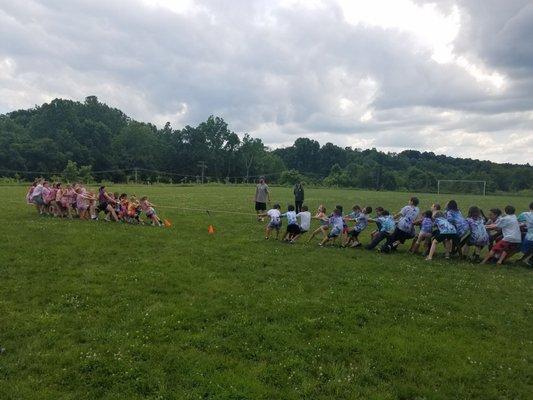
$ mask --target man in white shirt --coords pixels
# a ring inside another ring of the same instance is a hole
[[[509,205],[505,207],[505,214],[492,224],[486,226],[487,230],[494,229],[501,229],[503,238],[495,244],[485,258],[481,263],[484,264],[494,257],[497,257],[497,264],[500,265],[507,259],[517,252],[522,241],[520,226],[516,216],[515,215],[515,208]]]

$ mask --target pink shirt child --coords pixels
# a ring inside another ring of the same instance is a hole
[[[88,200],[86,197],[86,192],[85,188],[81,188],[79,192],[80,193],[76,193],[76,208],[79,210],[85,210],[88,208],[89,204]]]

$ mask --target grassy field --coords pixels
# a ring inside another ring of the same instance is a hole
[[[39,217],[24,201],[25,187],[0,187],[1,198],[6,201],[0,245],[0,346],[7,349],[0,357],[0,399],[347,399],[531,399],[533,368],[532,270],[513,264],[500,268],[439,258],[431,263],[405,253],[405,247],[391,256],[358,249],[318,248],[317,243],[289,245],[263,240],[263,225],[247,214],[206,213],[183,208],[252,212],[252,187],[115,187],[111,189],[148,196],[159,208],[160,215],[173,221],[171,229]],[[407,202],[409,194],[317,189],[306,190],[307,202],[313,210],[323,201],[331,210],[335,204],[383,206],[396,211]],[[454,196],[462,209],[474,204],[486,208],[514,203],[518,210],[525,210],[531,198]],[[273,188],[273,200],[286,205],[292,197],[288,188]],[[451,196],[419,195],[424,210],[435,200],[444,203]],[[206,234],[209,223],[218,229],[215,235]]]

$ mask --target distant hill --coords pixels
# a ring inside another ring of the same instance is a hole
[[[435,190],[437,179],[487,180],[489,191],[520,191],[533,189],[533,167],[529,165],[501,164],[485,161],[457,158],[410,150],[399,153],[386,153],[373,149],[342,148],[331,143],[323,145],[307,138],[298,138],[291,147],[272,150],[266,147],[261,140],[246,134],[240,137],[230,129],[223,119],[211,116],[196,127],[187,126],[181,129],[173,129],[168,122],[161,130],[152,124],[134,121],[121,111],[103,104],[95,96],[89,96],[84,103],[59,99],[31,109],[14,111],[0,116],[0,176],[30,179],[42,175],[60,175],[74,162],[97,180],[126,181],[136,175],[141,180],[181,182],[200,179],[200,161],[206,162],[205,179],[235,182],[252,181],[264,173],[269,181],[288,184],[301,180],[318,184],[377,189],[430,191]]]

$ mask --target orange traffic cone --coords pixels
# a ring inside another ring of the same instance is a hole
[[[208,234],[214,234],[215,232],[215,227],[214,229],[213,225],[209,225],[208,228]]]
[[[163,224],[164,222],[164,226],[168,228],[172,226],[171,220],[170,222],[168,219],[164,219]]]

